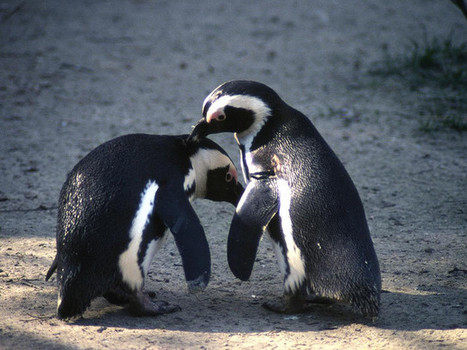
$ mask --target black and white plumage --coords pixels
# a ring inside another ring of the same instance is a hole
[[[210,278],[210,253],[203,229],[197,216],[190,203],[192,198],[205,198],[217,201],[227,201],[236,205],[244,188],[239,184],[235,167],[225,151],[213,141],[206,139],[195,142],[186,142],[187,135],[169,136],[134,134],[119,137],[100,145],[81,160],[69,174],[60,192],[57,228],[57,255],[47,275],[48,280],[56,269],[59,290],[57,310],[59,318],[69,318],[82,314],[94,298],[103,295],[113,303],[130,305],[130,312],[136,315],[152,315],[174,311],[178,308],[162,302],[152,302],[143,291],[143,283],[153,257],[167,237],[166,227],[172,232],[181,257],[189,292],[196,292],[205,288]]]
[[[228,261],[233,274],[242,280],[247,280],[251,274],[260,238],[267,228],[272,239],[283,277],[285,304],[278,307],[269,305],[274,311],[285,312],[301,311],[306,294],[350,303],[363,314],[374,316],[378,314],[381,286],[379,266],[367,224],[363,207],[357,191],[349,175],[340,161],[307,117],[284,102],[275,91],[263,84],[251,81],[232,81],[220,85],[204,101],[203,116],[190,135],[190,139],[195,140],[212,133],[233,132],[240,148],[243,173],[248,185],[237,207],[230,229],[228,243]]]

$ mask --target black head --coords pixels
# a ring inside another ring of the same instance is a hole
[[[214,201],[226,201],[236,206],[243,193],[244,189],[238,180],[238,175],[236,169],[231,165],[227,165],[227,166],[214,169],[208,171],[207,176],[206,194],[205,198]]]
[[[256,133],[271,115],[273,110],[283,102],[274,90],[261,83],[252,81],[237,80],[224,83],[211,92],[204,101],[202,113],[203,117],[194,128],[189,139],[198,139],[212,133],[233,132],[241,135]]]
[[[225,201],[231,203],[236,206],[243,192],[243,187],[238,180],[238,173],[234,164],[226,152],[217,144],[211,140],[204,138],[198,141],[190,141],[186,144],[192,151],[190,158],[195,175],[195,185],[196,183],[195,197],[204,198],[215,201]]]

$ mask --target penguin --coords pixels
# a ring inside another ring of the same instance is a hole
[[[118,137],[100,145],[79,161],[69,174],[60,192],[56,236],[57,254],[46,276],[46,281],[57,270],[58,295],[57,310],[58,319],[68,319],[81,315],[96,297],[103,296],[111,303],[127,306],[133,316],[151,316],[180,310],[178,306],[161,301],[153,301],[143,290],[144,279],[147,274],[154,255],[168,237],[167,228],[171,231],[182,260],[188,291],[195,294],[207,286],[210,276],[210,252],[203,228],[189,201],[195,198],[205,198],[215,201],[225,201],[236,205],[243,191],[243,187],[238,181],[237,171],[228,155],[219,145],[208,139],[203,139],[198,142],[186,142],[187,135],[174,136],[141,134],[132,134]]]
[[[367,223],[362,203],[356,188],[345,168],[336,155],[307,117],[284,102],[274,90],[264,84],[253,81],[236,80],[224,83],[212,91],[205,99],[202,110],[203,117],[193,129],[189,139],[197,140],[214,133],[233,132],[240,149],[242,170],[247,185],[234,214],[228,237],[228,263],[233,274],[241,280],[248,280],[252,271],[259,242],[266,228],[274,246],[283,280],[284,294],[281,303],[268,302],[262,305],[273,311],[285,313],[301,312],[305,310],[306,301],[314,296],[318,299],[349,304],[353,306],[353,311],[372,317],[377,316],[379,311],[381,284],[379,265]]]

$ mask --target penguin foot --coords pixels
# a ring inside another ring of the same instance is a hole
[[[305,300],[302,295],[295,295],[285,294],[282,301],[278,302],[273,301],[262,303],[262,307],[270,311],[282,314],[292,314],[303,313],[306,311],[305,304]]]
[[[139,317],[142,316],[152,316],[180,311],[181,309],[178,305],[174,305],[164,301],[152,301],[148,295],[141,292],[137,292],[130,302],[129,307],[129,311],[131,315]]]

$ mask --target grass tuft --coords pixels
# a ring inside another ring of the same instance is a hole
[[[384,47],[384,59],[368,72],[373,75],[385,77],[395,76],[403,80],[410,90],[420,92],[421,102],[419,106],[420,128],[424,131],[433,131],[443,128],[448,128],[460,131],[467,131],[467,42],[455,45],[452,39],[452,34],[448,39],[428,38],[426,34],[421,44],[412,40],[405,53],[398,55],[392,54]]]

